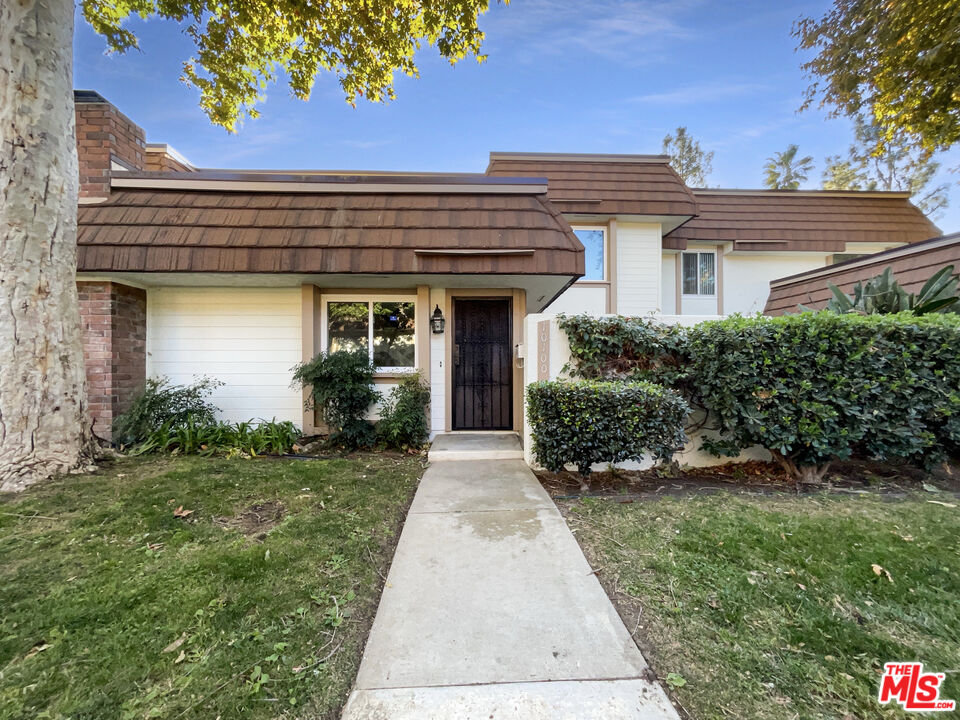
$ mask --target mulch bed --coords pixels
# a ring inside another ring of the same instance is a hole
[[[541,483],[554,499],[571,499],[577,497],[597,497],[618,498],[623,502],[650,499],[665,495],[678,496],[693,495],[724,490],[757,494],[787,492],[796,492],[795,483],[777,463],[752,461],[744,463],[731,463],[705,468],[676,469],[667,467],[657,467],[645,470],[616,470],[591,473],[589,493],[581,494],[579,476],[574,472],[553,473],[544,471],[535,471]],[[850,460],[834,463],[821,485],[808,486],[807,491],[827,490],[843,493],[870,492],[897,495],[912,491],[934,488],[960,494],[960,466],[945,464],[930,471],[909,465],[860,460]]]

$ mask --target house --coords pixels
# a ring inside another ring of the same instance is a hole
[[[934,238],[906,246],[895,248],[859,258],[853,258],[837,264],[812,270],[771,281],[769,294],[764,313],[770,315],[779,315],[796,312],[800,305],[813,309],[824,308],[832,296],[829,285],[833,284],[848,294],[852,294],[853,286],[859,281],[867,281],[881,274],[885,268],[890,267],[896,280],[905,291],[916,294],[931,276],[945,266],[952,265],[956,272],[960,271],[960,233]]]
[[[95,92],[79,91],[75,96],[81,182],[77,268],[90,405],[97,433],[104,436],[147,376],[167,376],[179,384],[205,374],[224,382],[213,399],[226,419],[273,418],[294,421],[308,432],[317,428],[313,414],[304,411],[302,393],[290,387],[291,368],[319,352],[348,348],[366,349],[379,368],[375,383],[386,393],[404,373],[419,371],[431,386],[431,433],[462,430],[519,430],[523,425],[525,318],[543,311],[675,315],[687,319],[763,309],[771,279],[829,264],[836,259],[917,242],[939,233],[902,193],[828,193],[700,190],[687,188],[664,156],[492,153],[486,173],[445,174],[324,171],[258,171],[199,169],[164,144],[146,143],[143,130]]]

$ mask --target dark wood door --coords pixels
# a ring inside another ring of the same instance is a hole
[[[454,299],[453,398],[453,430],[512,430],[512,362],[510,300],[506,299]]]

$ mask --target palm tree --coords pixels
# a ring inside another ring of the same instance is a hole
[[[771,189],[785,189],[794,190],[798,189],[801,183],[806,181],[808,173],[813,170],[813,159],[810,155],[797,159],[798,148],[797,144],[791,144],[785,151],[776,153],[774,157],[768,158],[764,166],[765,174],[764,186]]]

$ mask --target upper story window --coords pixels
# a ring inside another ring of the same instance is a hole
[[[696,296],[714,296],[716,292],[716,253],[712,251],[694,252],[682,252],[682,294]]]
[[[327,352],[366,350],[379,371],[396,371],[413,369],[416,365],[415,348],[415,302],[402,300],[366,301],[343,300],[326,302]]]
[[[602,227],[577,227],[573,229],[575,234],[584,246],[585,250],[585,274],[582,280],[602,281],[607,279],[605,270],[606,242],[606,229]]]

